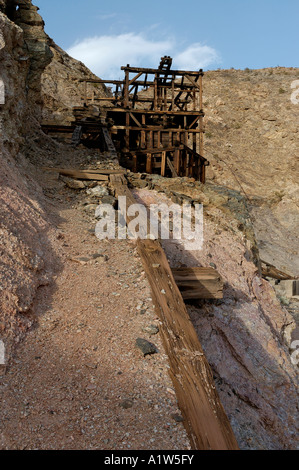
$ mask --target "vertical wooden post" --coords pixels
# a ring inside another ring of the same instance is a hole
[[[154,110],[156,111],[158,107],[158,81],[157,74],[155,75],[154,88]]]
[[[204,163],[205,162],[201,162],[200,167],[200,182],[204,184],[205,184],[206,178],[206,167]]]
[[[172,106],[171,104],[172,108],[172,111],[174,111],[175,99],[175,82],[174,84],[175,79],[173,76],[172,81]]]
[[[146,134],[145,130],[142,130],[141,133],[141,147],[142,149],[146,148]],[[143,114],[142,117],[142,123],[143,129],[145,128],[146,118],[145,114]]]
[[[125,151],[128,152],[129,152],[130,148],[130,128],[129,130],[130,124],[130,114],[128,111],[126,114],[126,124],[125,147]]]
[[[177,174],[180,175],[180,156],[181,152],[179,148],[176,148],[174,152],[174,167]]]
[[[151,130],[149,134],[150,138],[150,144],[149,142],[150,148],[154,148],[154,132],[152,131]]]
[[[161,148],[161,131],[158,131],[157,134],[157,148]]]
[[[136,154],[133,154],[133,172],[136,173],[137,173],[138,169],[137,164],[138,163],[137,156]]]
[[[203,78],[201,74],[199,80],[200,84],[199,82],[200,88],[200,110],[204,109],[203,108]]]
[[[161,170],[161,176],[163,176],[164,177],[166,173],[166,151],[163,151],[162,153]]]
[[[146,173],[152,174],[152,154],[148,153],[147,155],[146,166]]]
[[[202,156],[204,156],[204,142],[203,121],[203,117],[200,118],[200,124],[199,122],[200,127],[199,142],[199,154]]]
[[[127,108],[129,107],[129,72],[127,69],[125,72],[124,95],[124,107]],[[128,66],[129,68],[129,63]]]

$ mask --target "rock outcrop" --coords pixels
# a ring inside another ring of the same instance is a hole
[[[77,81],[80,79],[94,79],[98,78],[82,63],[72,58],[64,51],[53,42],[55,41],[50,40],[50,48],[53,55],[52,60],[43,72],[41,84],[42,88],[43,112],[42,118],[44,123],[69,125],[74,119],[73,106],[82,106],[82,97],[84,94],[84,84]],[[97,95],[104,97],[107,92],[105,87],[99,84],[95,84]],[[99,112],[99,107],[96,111]]]
[[[3,83],[4,101],[0,108],[0,163],[1,167],[0,182],[0,249],[1,257],[0,280],[0,336],[6,339],[6,354],[8,358],[12,345],[21,338],[27,328],[31,326],[32,320],[28,314],[38,287],[48,282],[50,274],[50,251],[47,233],[49,226],[45,213],[39,201],[43,200],[42,191],[34,180],[34,169],[24,155],[24,150],[30,139],[34,139],[38,133],[41,110],[40,87],[40,75],[50,58],[47,38],[43,32],[43,22],[30,2],[19,2],[20,8],[16,12],[16,2],[10,1],[1,3],[0,20],[0,77]],[[19,26],[14,22],[18,18]]]
[[[241,449],[295,449],[297,432],[296,420],[297,410],[297,368],[292,362],[290,353],[291,335],[295,327],[295,322],[291,315],[281,305],[271,285],[259,277],[257,268],[254,262],[256,253],[253,229],[246,205],[246,199],[236,192],[216,185],[202,185],[178,179],[171,180],[147,176],[143,181],[148,182],[148,188],[137,189],[137,194],[145,204],[176,203],[188,203],[201,202],[204,206],[204,244],[202,250],[186,251],[181,243],[176,243],[165,240],[162,243],[172,267],[187,266],[215,267],[224,280],[224,299],[217,301],[209,301],[189,302],[188,309],[206,355],[213,370],[216,387],[231,423]]]
[[[298,233],[299,193],[299,135],[298,130],[299,104],[294,104],[291,100],[293,90],[291,86],[298,77],[298,69],[278,67],[264,70],[225,70],[206,72],[204,79],[204,108],[206,115],[205,155],[211,163],[208,173],[208,178],[221,185],[233,188],[247,195],[255,230],[262,259],[293,275],[299,275]]]

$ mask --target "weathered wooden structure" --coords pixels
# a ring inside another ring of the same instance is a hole
[[[121,164],[135,172],[159,173],[163,176],[182,177],[192,177],[204,183],[206,176],[206,167],[209,163],[203,156],[204,115],[203,108],[203,71],[184,71],[171,69],[172,61],[171,57],[163,57],[158,69],[132,67],[128,65],[122,68],[125,76],[124,80],[78,79],[78,86],[82,93],[82,105],[73,108],[74,120],[69,126],[48,124],[42,126],[46,133],[62,134],[73,133],[72,143],[76,145],[82,142],[86,145],[109,150],[109,137],[113,142],[119,155]],[[102,86],[106,86],[106,92],[104,95]]]
[[[84,93],[82,106],[74,108],[76,130],[80,128],[93,140],[100,138],[99,134],[101,129],[107,127],[117,149],[121,155],[121,164],[135,172],[140,171],[150,173],[158,172],[163,176],[190,176],[205,183],[205,172],[208,162],[203,156],[203,94],[202,83],[203,71],[189,71],[171,70],[172,61],[171,57],[163,57],[158,69],[127,67],[121,67],[125,75],[124,80],[102,80],[98,79],[80,80],[83,84]],[[96,92],[97,83],[115,88],[108,96],[103,96]],[[100,110],[100,114],[96,119],[91,108],[98,105]]]

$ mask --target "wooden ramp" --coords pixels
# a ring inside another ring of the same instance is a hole
[[[212,371],[205,356],[193,325],[161,244],[158,240],[145,240],[137,239],[137,246],[145,271],[151,287],[152,297],[156,312],[162,323],[160,330],[164,346],[170,362],[170,375],[175,388],[179,406],[184,418],[184,423],[189,436],[192,448],[199,450],[238,450],[238,445],[214,384]],[[121,175],[110,175],[110,182],[115,191],[117,196],[127,196],[127,205],[137,202],[127,186],[125,177]]]

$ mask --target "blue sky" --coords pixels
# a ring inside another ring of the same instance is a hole
[[[99,0],[33,0],[34,4],[40,7],[40,12],[46,23],[46,32],[54,39],[56,43],[76,58],[83,61],[95,73],[103,78],[118,78],[123,75],[119,70],[121,66],[129,63],[133,66],[157,66],[162,55],[172,55],[176,68],[193,69],[203,68],[207,70],[222,68],[259,68],[280,66],[298,67],[299,25],[299,0],[198,0],[185,2],[181,0],[151,0],[147,2],[132,0],[115,0],[111,2]]]

